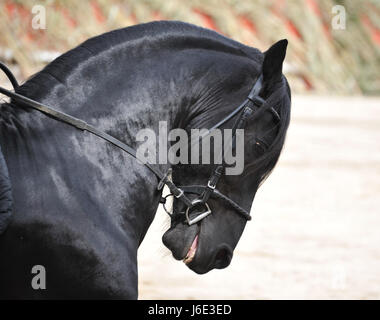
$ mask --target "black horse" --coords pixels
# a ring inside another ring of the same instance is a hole
[[[13,100],[0,106],[0,234],[0,298],[137,298],[137,251],[156,213],[162,193],[157,190],[157,179],[152,172],[125,152],[91,134],[77,130]],[[286,40],[279,41],[264,53],[234,41],[212,31],[180,22],[154,22],[113,31],[91,39],[59,57],[19,87],[16,92],[86,121],[130,145],[136,148],[136,134],[140,129],[148,127],[158,132],[158,121],[167,121],[169,128],[210,128],[244,100],[259,75],[263,74],[263,88],[260,95],[278,113],[280,121],[270,112],[262,113],[259,118],[248,122],[245,128],[245,165],[243,173],[237,176],[222,176],[217,188],[248,211],[258,188],[276,164],[283,145],[290,116],[290,91],[282,70],[287,44]],[[191,246],[195,254],[187,264],[195,272],[204,273],[214,268],[222,268],[229,265],[232,255],[247,221],[222,202],[211,198],[210,204],[213,213],[199,223],[189,226],[182,220],[173,219],[170,228],[163,236],[163,241],[177,259],[185,259]],[[211,165],[179,165],[173,166],[173,180],[179,185],[207,183]],[[32,270],[38,264],[46,269],[46,289],[37,290],[31,286]],[[174,211],[183,210],[181,202],[175,202]],[[168,169],[168,164],[161,164],[162,172]],[[223,127],[231,127],[231,119]],[[14,216],[10,220],[11,208]]]

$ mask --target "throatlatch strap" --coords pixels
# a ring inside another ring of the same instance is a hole
[[[247,120],[253,113],[252,107],[256,104],[259,108],[265,100],[261,99],[262,98],[256,99],[256,97],[250,97],[246,101],[242,112],[239,117],[235,122],[232,131],[233,139],[231,148],[234,148],[236,144],[236,130],[244,127]],[[216,167],[215,171],[210,178],[204,190],[202,197],[202,202],[206,203],[216,186],[220,178],[224,172],[225,164],[224,158],[222,155],[222,164]],[[250,95],[260,89],[254,87],[255,90],[252,89]]]

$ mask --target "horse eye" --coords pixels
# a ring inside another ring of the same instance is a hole
[[[261,154],[265,152],[267,148],[266,144],[260,141],[255,141],[254,147],[255,147],[256,152],[260,153]]]

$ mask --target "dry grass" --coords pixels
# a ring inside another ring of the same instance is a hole
[[[239,1],[235,0],[194,0],[190,1],[176,0],[165,1],[161,0],[97,0],[87,1],[65,0],[45,1],[47,24],[46,30],[34,30],[31,26],[32,17],[31,8],[41,1],[6,1],[0,2],[0,49],[11,49],[13,61],[19,65],[22,77],[26,77],[41,68],[45,62],[41,63],[32,53],[42,51],[64,52],[92,36],[117,28],[154,20],[182,20],[213,29],[237,40],[264,50],[279,39],[288,38],[290,42],[286,70],[294,92],[314,91],[320,93],[353,94],[380,94],[380,81],[378,76],[380,69],[380,6],[378,1],[368,1],[298,0],[294,1],[278,0]],[[347,17],[346,30],[333,30],[331,26],[332,8],[337,2],[344,5]]]

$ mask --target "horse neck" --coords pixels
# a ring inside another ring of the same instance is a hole
[[[221,97],[222,88],[217,85],[208,88],[209,83],[214,84],[235,72],[244,80],[248,79],[249,71],[242,77],[240,70],[228,65],[232,56],[226,56],[225,52],[235,52],[244,66],[242,70],[255,70],[255,61],[241,55],[241,50],[233,44],[205,41],[200,43],[207,48],[216,44],[224,50],[218,57],[215,51],[201,50],[203,56],[195,57],[192,51],[186,52],[181,49],[181,44],[186,48],[190,45],[182,34],[177,38],[170,39],[174,49],[170,50],[165,47],[162,52],[155,44],[150,49],[145,40],[140,42],[144,55],[135,54],[141,50],[132,47],[114,46],[108,51],[92,54],[86,46],[75,49],[76,53],[70,52],[47,67],[22,86],[17,92],[81,119],[110,134],[133,147],[136,147],[136,136],[140,129],[150,128],[158,135],[159,121],[167,121],[167,129],[186,127],[192,119],[199,118],[208,109],[213,110],[206,119],[212,124],[220,111],[217,107]],[[40,164],[56,166],[56,159],[60,159],[60,166],[69,168],[70,175],[63,178],[70,179],[76,175],[80,176],[86,171],[94,173],[85,187],[100,184],[104,189],[94,193],[91,198],[101,206],[105,194],[110,194],[114,203],[117,203],[126,228],[133,229],[141,240],[154,216],[159,200],[159,194],[156,190],[157,178],[147,169],[130,156],[103,142],[96,137],[88,135],[36,112],[28,112],[26,108],[18,111],[14,116],[18,122],[17,138],[12,141],[15,150],[22,150],[30,162],[34,162],[34,166],[43,170]],[[11,172],[17,174],[17,160],[12,166]],[[230,94],[224,101],[227,106],[233,98]],[[217,76],[210,72],[216,65],[218,69]],[[208,127],[208,123],[202,121],[199,127]],[[75,55],[86,58],[77,61]],[[161,165],[162,172],[168,165]],[[53,137],[50,132],[58,132]],[[198,38],[190,37],[191,42]],[[36,180],[39,175],[36,169]],[[66,62],[72,60],[72,65]],[[69,156],[67,150],[72,151]]]
[[[5,156],[10,164],[10,173],[13,178],[16,194],[15,203],[28,186],[18,182],[28,177],[19,180],[20,168],[27,165],[30,169],[22,174],[38,181],[41,177],[41,172],[46,172],[48,167],[51,172],[47,184],[54,190],[54,179],[64,180],[80,193],[87,193],[86,187],[77,186],[76,178],[86,171],[91,172],[86,178],[92,202],[96,202],[98,207],[106,209],[104,194],[110,194],[111,208],[117,208],[118,212],[110,212],[109,215],[118,216],[126,233],[134,234],[140,244],[158,208],[160,194],[156,190],[157,178],[146,168],[129,155],[96,137],[83,132],[28,108],[15,105],[5,104],[0,121],[2,145],[4,141]],[[149,79],[146,86],[133,87],[132,82],[129,90],[120,90],[117,79],[110,79],[104,87],[94,88],[83,101],[72,95],[71,90],[57,83],[40,95],[34,94],[32,98],[60,111],[73,115],[110,134],[116,138],[134,147],[136,146],[136,136],[140,129],[151,128],[158,138],[158,121],[165,121],[169,130],[174,127],[178,127],[178,123],[184,120],[185,114],[180,112],[186,102],[184,97],[173,93],[176,87],[162,79]],[[103,190],[95,190],[89,186],[99,185],[101,181]],[[57,100],[58,91],[68,93]],[[157,165],[164,172],[167,168],[167,164]],[[64,176],[60,172],[71,172]],[[127,82],[124,89],[128,88]]]

